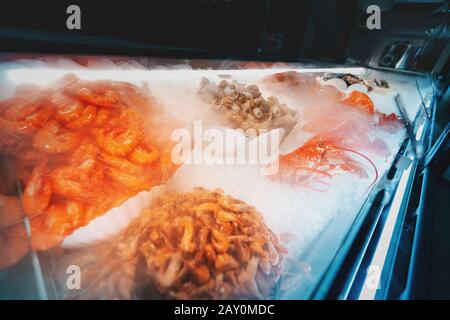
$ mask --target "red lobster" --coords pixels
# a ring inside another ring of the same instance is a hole
[[[282,182],[291,184],[295,186],[305,186],[317,191],[323,191],[325,190],[314,188],[313,183],[328,185],[320,178],[332,178],[331,172],[335,170],[341,170],[352,173],[365,178],[367,177],[367,173],[363,166],[351,157],[349,153],[357,155],[368,161],[374,169],[375,173],[375,177],[369,188],[369,190],[378,178],[378,171],[375,165],[368,157],[361,153],[343,146],[337,140],[317,135],[308,140],[305,144],[288,154],[280,156],[279,171],[272,179]]]

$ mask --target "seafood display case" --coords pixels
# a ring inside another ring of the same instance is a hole
[[[273,64],[195,60],[187,61],[150,59],[119,61],[105,57],[83,66],[66,57],[43,60],[24,59],[0,63],[0,176],[2,180],[0,205],[0,298],[80,299],[273,299],[374,298],[380,294],[379,283],[388,281],[389,258],[402,224],[419,161],[427,149],[430,128],[433,124],[435,91],[432,79],[425,73],[339,65],[287,63]],[[372,286],[373,274],[377,275],[376,285]]]

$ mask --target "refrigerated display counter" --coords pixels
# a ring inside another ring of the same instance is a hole
[[[89,66],[78,65],[72,57],[48,59],[29,58],[0,63],[0,145],[2,188],[0,298],[81,299],[209,299],[231,298],[272,299],[375,299],[389,281],[389,269],[419,165],[430,144],[428,140],[434,119],[436,83],[425,73],[318,63],[258,63],[234,61],[147,59],[118,61],[109,57],[96,58]]]

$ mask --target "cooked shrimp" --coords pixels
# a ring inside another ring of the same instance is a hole
[[[204,284],[208,282],[210,280],[211,276],[209,269],[204,265],[200,265],[196,266],[197,265],[190,266],[191,268],[191,270],[195,278],[200,284]]]
[[[240,265],[231,255],[226,253],[221,253],[223,254],[218,254],[215,263],[215,268],[220,272],[225,272],[230,270],[239,268],[241,266]]]
[[[14,265],[18,262],[28,253],[29,249],[29,242],[24,225],[22,224],[17,224],[8,228],[7,228],[0,231],[0,270]]]
[[[109,154],[114,156],[123,157],[129,154],[140,142],[142,138],[142,133],[139,129],[132,126],[126,127],[117,127],[110,129],[103,129],[95,130],[94,133],[97,142],[99,146]]]
[[[63,122],[69,122],[77,120],[82,114],[84,109],[84,105],[82,103],[71,101],[73,100],[70,100],[66,101],[60,101],[57,109],[56,108],[56,112],[55,116],[58,121]],[[68,99],[66,98],[64,97],[64,99]]]
[[[180,245],[179,245],[182,250],[187,252],[191,252],[195,251],[196,247],[196,245],[193,241],[194,229],[192,218],[186,217],[186,218],[182,220],[183,235],[180,241]]]
[[[46,126],[40,129],[36,134],[33,140],[33,145],[37,150],[48,153],[60,153],[69,151],[75,149],[79,144],[82,137],[81,133],[75,132],[65,132],[59,134],[60,130],[56,122],[49,122]]]
[[[98,200],[99,195],[91,190],[91,185],[88,184],[89,180],[90,180],[86,173],[81,171],[77,168],[69,166],[57,168],[50,172],[49,176],[53,192],[64,197],[84,202],[90,202]]]
[[[139,165],[149,165],[155,162],[159,157],[159,152],[156,148],[152,147],[146,147],[141,145],[139,146],[138,146],[130,153],[129,158],[131,161]]]
[[[7,120],[2,117],[0,117],[0,134],[2,131],[11,134],[16,135],[27,134],[32,133],[36,131],[36,127],[34,125],[32,121],[25,120],[21,121],[11,121]]]
[[[108,166],[132,175],[141,175],[144,171],[142,167],[131,162],[123,158],[112,156],[104,153],[100,153],[99,159],[105,163]]]
[[[64,240],[64,236],[59,234],[53,234],[48,231],[46,225],[46,219],[45,215],[40,215],[30,220],[31,230],[31,246],[34,250],[41,251],[47,250],[56,246],[60,245]]]
[[[218,210],[216,213],[216,217],[218,221],[223,222],[237,222],[237,220],[236,216],[232,213],[228,211],[224,210]]]
[[[48,179],[45,175],[46,171],[46,161],[44,160],[35,166],[27,183],[22,197],[22,203],[25,213],[30,216],[43,212],[48,206],[50,202],[52,195],[52,189],[50,183]]]
[[[60,242],[61,236],[70,233],[73,229],[83,225],[93,217],[102,214],[111,208],[119,205],[139,191],[148,190],[153,186],[161,183],[162,176],[166,177],[173,166],[167,161],[162,166],[158,160],[162,157],[162,152],[154,147],[141,142],[145,136],[144,124],[151,122],[151,99],[148,94],[134,85],[112,81],[81,81],[73,75],[69,75],[53,85],[51,89],[45,90],[34,87],[20,89],[12,99],[0,101],[0,153],[4,154],[14,162],[10,170],[14,175],[14,183],[0,187],[0,193],[11,194],[16,191],[18,179],[24,186],[22,203],[25,213],[31,218],[43,218],[34,222],[33,246],[41,249],[48,248]],[[152,141],[156,147],[165,142],[162,137],[160,142]],[[1,172],[0,179],[7,179],[6,175]],[[0,223],[11,223],[2,221],[0,215]],[[166,136],[159,131],[159,136]]]
[[[109,109],[105,109],[103,108],[99,110],[95,119],[94,126],[97,127],[104,127],[111,115],[111,111]]]
[[[79,202],[75,201],[68,201],[65,207],[65,212],[71,222],[72,226],[72,227],[77,228],[85,224],[85,220],[86,206],[83,204]]]
[[[118,100],[118,96],[114,91],[108,90],[103,94],[105,95],[97,95],[91,90],[87,88],[81,88],[77,93],[78,98],[83,101],[87,103],[95,105],[101,107],[109,108],[113,108],[117,107]]]
[[[161,286],[165,287],[169,287],[174,283],[180,278],[180,272],[183,268],[183,264],[182,257],[180,253],[176,253],[168,257],[167,267],[166,269],[162,269],[162,267],[159,271],[159,277]]]
[[[36,129],[43,127],[52,116],[53,115],[53,111],[51,106],[45,106],[41,108],[36,112],[27,117],[25,120],[32,124]]]
[[[228,240],[225,234],[220,231],[217,229],[212,229],[211,231],[212,237],[212,241],[213,245],[217,252],[218,252],[222,253],[227,252],[231,245]]]
[[[78,130],[89,126],[93,124],[95,121],[96,116],[97,112],[97,107],[90,105],[88,105],[83,111],[80,117],[77,119],[67,123],[65,126],[70,129],[74,130]]]
[[[94,165],[95,161],[100,150],[95,144],[89,142],[89,140],[81,142],[78,148],[74,150],[70,156],[70,164],[78,167],[82,169],[88,169],[92,167],[87,167],[88,164]]]
[[[65,206],[60,204],[52,205],[48,208],[46,212],[45,221],[46,231],[53,234],[59,234],[63,235],[68,234],[71,229],[72,229],[71,222],[68,215],[67,215]]]
[[[125,186],[131,190],[129,191],[136,191],[140,189],[147,190],[151,185],[147,178],[144,176],[135,176],[121,171],[113,168],[106,168],[106,174],[115,181]]]
[[[20,202],[20,201],[17,197],[0,194],[0,229],[7,226],[11,226],[21,220],[24,216]]]
[[[24,119],[37,111],[40,105],[34,101],[21,101],[14,104],[5,110],[3,114],[4,118],[11,121],[19,121]]]

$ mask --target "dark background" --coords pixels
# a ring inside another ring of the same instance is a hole
[[[61,53],[84,53],[145,55],[218,58],[294,61],[309,59],[344,62],[349,56],[358,62],[367,62],[380,36],[384,34],[416,34],[412,37],[426,37],[424,29],[431,20],[431,13],[445,2],[437,0],[435,4],[428,1],[406,1],[324,0],[173,0],[147,1],[129,0],[125,1],[87,0],[33,1],[16,0],[4,1],[0,6],[0,49],[4,52]],[[367,30],[365,23],[368,16],[365,11],[369,4],[379,4],[382,9],[382,30]],[[66,27],[66,9],[71,3],[81,6],[82,29],[69,31]]]

